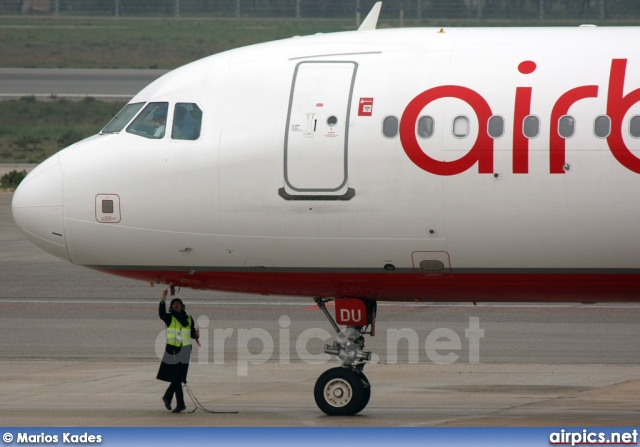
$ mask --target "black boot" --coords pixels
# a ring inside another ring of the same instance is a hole
[[[182,411],[186,410],[186,407],[183,402],[183,404],[178,404],[178,405],[174,410],[173,408],[172,413],[180,413]]]

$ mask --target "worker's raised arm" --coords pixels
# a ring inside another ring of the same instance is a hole
[[[166,309],[166,305],[165,300],[168,292],[169,291],[165,290],[163,292],[162,299],[159,304],[159,311],[158,309],[160,319],[164,322],[167,326],[171,324],[172,317],[171,314],[167,313]]]

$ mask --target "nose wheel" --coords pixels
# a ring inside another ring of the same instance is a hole
[[[325,371],[317,380],[314,390],[314,396],[317,406],[326,414],[332,416],[347,416],[357,414],[365,408],[369,401],[371,393],[371,388],[366,376],[362,373],[356,370],[343,367],[337,367]]]
[[[341,362],[342,366],[327,370],[318,379],[314,388],[314,396],[317,406],[326,414],[332,416],[345,416],[357,414],[365,408],[369,401],[371,394],[371,387],[369,381],[362,371],[366,361],[370,359],[371,353],[364,351],[364,334],[375,334],[374,326],[376,307],[376,303],[372,301],[340,298],[336,299],[336,316],[340,307],[342,315],[358,316],[362,319],[338,320],[342,324],[347,324],[346,328],[341,330],[326,308],[325,303],[330,300],[316,298],[316,302],[336,331],[338,340],[331,345],[326,345],[324,349],[325,353],[336,355]],[[371,327],[371,332],[366,332],[367,327]]]

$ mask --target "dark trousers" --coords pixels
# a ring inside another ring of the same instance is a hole
[[[176,398],[177,407],[185,407],[184,397],[181,380],[177,380],[171,382],[164,395],[164,399],[171,403],[175,392]]]

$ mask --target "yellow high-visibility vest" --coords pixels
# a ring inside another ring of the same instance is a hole
[[[188,315],[189,326],[183,327],[177,319],[173,315],[171,323],[167,328],[167,344],[174,346],[184,346],[191,345],[191,335],[192,317]]]

